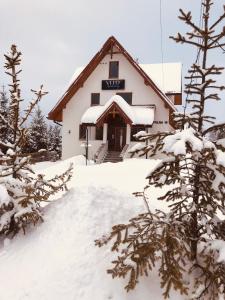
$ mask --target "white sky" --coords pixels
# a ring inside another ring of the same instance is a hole
[[[4,61],[3,54],[9,50],[11,44],[15,43],[23,54],[22,67],[23,71],[21,77],[24,98],[28,101],[31,94],[29,92],[30,88],[38,88],[42,82],[49,93],[43,100],[41,107],[46,114],[54,106],[77,67],[87,64],[104,43],[109,36],[114,35],[134,58],[138,58],[140,63],[161,63],[161,57],[159,0],[63,0],[0,0],[0,18],[1,22],[0,31],[0,73],[1,77],[0,84],[8,84],[3,69]],[[164,62],[183,62],[183,76],[188,66],[193,62],[195,53],[188,45],[178,45],[168,38],[169,35],[174,35],[179,31],[184,32],[187,28],[177,18],[179,7],[193,11],[193,16],[199,21],[200,7],[200,0],[162,0]],[[219,103],[212,103],[208,109],[221,121],[225,121],[225,94],[223,93],[223,100]],[[213,62],[221,66],[225,66],[225,55],[219,50],[213,55]],[[214,15],[222,14],[223,0],[215,0]],[[225,83],[224,74],[221,80]]]

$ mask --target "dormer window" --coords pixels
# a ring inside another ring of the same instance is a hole
[[[109,64],[109,78],[118,78],[119,76],[119,61],[110,61]]]

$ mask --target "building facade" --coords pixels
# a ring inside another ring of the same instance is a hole
[[[176,110],[175,106],[181,104],[181,63],[172,63],[160,65],[155,64],[151,65],[147,64],[141,65],[137,63],[114,37],[110,37],[99,51],[85,68],[79,68],[75,73],[72,83],[56,105],[49,114],[48,118],[58,122],[62,122],[62,159],[85,153],[88,144],[88,152],[89,158],[94,159],[99,162],[103,160],[108,151],[114,151],[119,153],[121,157],[129,157],[129,149],[135,143],[134,134],[141,130],[152,132],[170,130],[174,127],[171,121],[171,114]]]

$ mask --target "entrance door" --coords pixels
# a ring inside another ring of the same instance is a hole
[[[109,126],[108,129],[108,149],[114,151],[121,151],[123,148],[126,142],[126,128],[124,127],[119,127]]]
[[[108,149],[112,151],[121,151],[123,148],[126,142],[126,125],[123,119],[118,113],[116,114],[112,114],[109,114],[106,121],[108,124]]]
[[[126,142],[126,128],[124,127],[115,127],[115,150],[117,151],[121,151],[123,148]]]

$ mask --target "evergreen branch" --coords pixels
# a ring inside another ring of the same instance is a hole
[[[208,47],[210,48],[214,45],[216,45],[214,44],[220,45],[219,42],[223,37],[224,39],[225,33],[225,27],[224,27],[222,32],[215,38],[211,37],[210,40],[213,42],[209,43]]]
[[[220,129],[224,129],[223,128],[225,129],[225,123],[220,123],[222,124],[216,124],[210,127],[203,131],[203,134],[204,136],[210,132]]]
[[[225,43],[221,43],[223,44],[218,44],[211,47],[211,49],[220,48],[222,48],[222,50],[225,51],[225,49],[223,49],[224,46],[225,48]]]
[[[31,102],[30,102],[28,107],[25,111],[25,115],[22,119],[19,125],[21,127],[26,121],[31,114],[34,108],[39,103],[43,96],[44,96],[49,92],[45,92],[41,89],[43,89],[43,85],[41,85],[40,89],[38,91],[32,90],[31,91],[36,95],[36,99]]]
[[[177,17],[180,19],[190,26],[202,36],[203,34],[202,30],[195,24],[191,21],[192,19],[192,17],[191,12],[186,13],[181,9],[179,9],[179,10],[181,14],[181,15]]]
[[[225,18],[225,12],[224,13],[224,14],[223,14],[219,17],[217,21],[215,21],[213,25],[210,26],[212,27],[208,28],[211,30],[215,27]],[[225,10],[225,5],[223,6],[224,12]]]
[[[184,43],[196,46],[196,47],[201,49],[202,48],[203,48],[202,44],[195,42],[187,40],[186,38],[179,33],[178,33],[176,37],[170,36],[169,38],[173,39],[175,42],[183,44]]]

